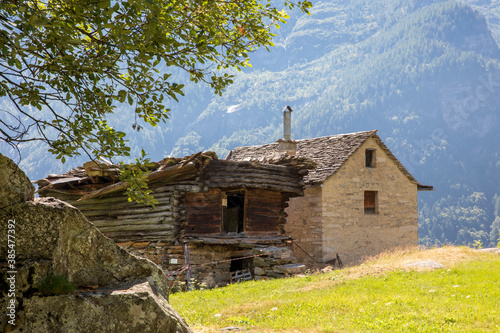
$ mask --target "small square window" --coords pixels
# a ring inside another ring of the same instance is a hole
[[[364,194],[364,213],[367,214],[373,214],[378,213],[378,205],[377,201],[378,197],[378,192],[376,191],[365,191]]]
[[[375,167],[376,157],[376,150],[374,149],[366,149],[365,152],[365,163],[366,167],[371,167],[371,168]]]

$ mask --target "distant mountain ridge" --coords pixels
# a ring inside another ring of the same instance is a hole
[[[359,1],[335,3],[325,1],[317,3],[310,17],[299,18],[288,36],[280,36],[285,42],[284,50],[272,50],[269,59],[276,51],[285,70],[258,70],[261,58],[257,57],[254,69],[238,75],[235,83],[222,98],[214,99],[192,124],[193,130],[178,141],[170,153],[175,155],[210,148],[223,155],[235,146],[259,144],[275,141],[281,136],[281,108],[290,104],[295,111],[292,132],[295,138],[306,138],[378,128],[380,134],[391,149],[419,181],[435,185],[435,193],[421,195],[420,232],[422,244],[448,243],[471,244],[479,239],[484,244],[496,244],[500,223],[492,208],[500,185],[498,115],[500,71],[499,50],[484,16],[471,6],[450,1],[420,3],[413,6],[405,2],[390,2],[386,7],[396,9],[391,16],[369,13],[378,4]],[[330,31],[312,37],[318,30],[327,30],[330,23]],[[351,30],[332,33],[339,26]],[[357,13],[345,14],[358,8]]]

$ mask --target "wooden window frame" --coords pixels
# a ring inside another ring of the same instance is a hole
[[[364,191],[364,214],[378,214],[379,211],[378,206],[379,208],[378,201],[378,191]]]

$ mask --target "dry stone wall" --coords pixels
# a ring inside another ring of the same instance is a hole
[[[311,257],[321,262],[323,257],[322,248],[323,227],[322,222],[322,199],[321,194],[322,188],[319,186],[305,188],[304,197],[290,198],[289,205],[286,210],[288,217],[286,227],[285,225],[286,234],[295,238],[295,242],[300,248],[294,246],[294,254],[299,262],[306,264],[309,268],[314,268],[318,265]]]
[[[340,169],[323,184],[322,196],[323,226],[323,261],[333,260],[338,252],[344,264],[354,264],[360,261],[365,257],[372,256],[398,246],[418,245],[418,226],[417,185],[409,180],[397,167],[393,160],[389,158],[373,139],[369,138],[345,163]],[[367,214],[364,210],[364,191],[377,191],[377,212],[373,214]],[[365,149],[376,149],[376,163],[374,168],[365,167]]]

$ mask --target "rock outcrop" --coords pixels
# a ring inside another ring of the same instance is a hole
[[[18,203],[33,200],[34,196],[35,188],[22,170],[18,168],[16,164],[10,159],[1,154],[0,155],[0,209]]]
[[[0,291],[0,308],[5,309],[11,306],[7,313],[3,310],[0,319],[0,332],[191,332],[186,323],[168,304],[168,282],[162,270],[149,260],[135,257],[119,247],[111,240],[103,235],[73,206],[52,198],[33,199],[34,188],[27,177],[11,160],[0,154],[0,231],[0,280],[2,284]],[[72,292],[61,294],[61,286],[49,284],[66,284],[75,288]]]

